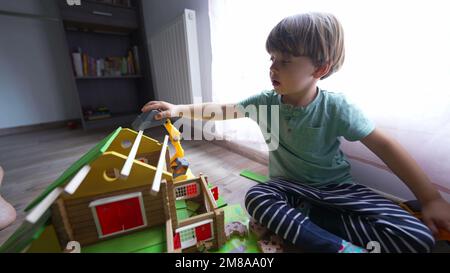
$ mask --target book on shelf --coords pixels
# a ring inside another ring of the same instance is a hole
[[[76,53],[72,53],[73,62],[73,66],[75,73],[76,76],[78,77],[82,77],[83,75],[83,66],[82,57],[81,53],[75,52]]]
[[[137,74],[140,74],[141,72],[140,66],[140,62],[138,48],[137,46],[133,46],[133,54],[135,70]]]
[[[96,76],[100,77],[101,75],[102,67],[102,63],[101,59],[97,59],[96,62]]]
[[[126,56],[114,56],[102,58],[95,58],[78,49],[78,52],[72,53],[73,70],[76,77],[117,77],[131,75],[140,75],[138,48],[135,46],[128,51]]]
[[[83,59],[83,76],[87,76],[88,74],[88,58],[87,54],[83,53],[82,55]]]

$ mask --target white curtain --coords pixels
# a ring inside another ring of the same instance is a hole
[[[213,100],[219,102],[236,102],[260,91],[272,88],[269,77],[269,56],[265,50],[265,41],[271,29],[284,17],[308,11],[321,11],[330,12],[337,16],[345,30],[346,60],[341,70],[318,84],[322,89],[344,93],[353,101],[358,104],[377,125],[401,142],[427,172],[435,184],[450,193],[450,117],[450,19],[447,1],[431,0],[397,0],[393,1],[383,0],[357,1],[311,0],[209,0],[210,10],[212,49],[212,70]],[[263,139],[256,124],[247,119],[233,121],[217,122],[217,130],[225,136],[258,149],[264,149]],[[358,145],[344,143],[344,151],[351,156],[364,159],[379,164],[380,160]]]

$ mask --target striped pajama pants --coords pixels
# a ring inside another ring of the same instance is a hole
[[[279,178],[275,178],[266,183],[253,186],[247,193],[245,199],[245,205],[248,212],[255,220],[279,236],[303,250],[309,252],[339,252],[343,239],[364,248],[372,241],[378,242],[381,252],[388,253],[419,252],[430,252],[434,244],[434,239],[430,230],[420,221],[393,202],[374,192],[365,186],[356,184],[347,184],[329,185],[318,188],[293,182]],[[298,206],[310,208],[308,214]]]

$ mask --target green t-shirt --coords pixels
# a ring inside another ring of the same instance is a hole
[[[359,108],[349,102],[343,94],[330,92],[317,88],[318,92],[314,100],[305,107],[297,107],[283,103],[280,96],[272,90],[263,92],[248,98],[238,104],[245,108],[250,105],[256,106],[258,117],[267,116],[266,122],[259,122],[261,129],[269,132],[272,139],[266,140],[266,144],[278,139],[279,144],[277,149],[269,151],[269,176],[286,178],[315,186],[320,186],[332,183],[353,183],[350,171],[350,163],[340,148],[340,136],[350,141],[360,140],[368,135],[374,130],[375,126],[363,113]],[[271,108],[274,104],[279,107],[279,118],[278,122],[279,130],[278,137],[271,128]],[[259,105],[267,106],[267,113],[261,114],[265,107],[260,110]],[[250,115],[257,122],[259,118]]]

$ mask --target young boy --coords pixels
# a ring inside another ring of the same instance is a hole
[[[394,140],[383,133],[373,125],[356,106],[349,103],[343,95],[322,90],[317,87],[317,82],[339,70],[344,60],[344,40],[342,26],[333,15],[325,13],[307,13],[284,18],[270,33],[266,42],[266,48],[271,57],[270,76],[274,88],[235,104],[221,104],[207,103],[196,105],[175,105],[165,102],[153,101],[146,104],[141,111],[157,109],[161,111],[157,118],[181,116],[197,119],[215,119],[238,118],[246,116],[241,109],[249,105],[273,107],[279,107],[279,147],[269,153],[269,182],[252,187],[246,195],[246,209],[255,220],[279,236],[306,251],[313,252],[363,252],[370,241],[378,242],[382,252],[430,252],[434,244],[433,233],[437,234],[437,228],[442,228],[450,231],[450,206],[432,185],[429,179],[408,153]],[[363,186],[355,183],[350,174],[350,163],[339,148],[341,136],[350,141],[360,141],[385,162],[388,167],[411,189],[421,203],[424,224],[391,201]],[[218,107],[229,115],[223,117],[204,114],[206,107]]]

